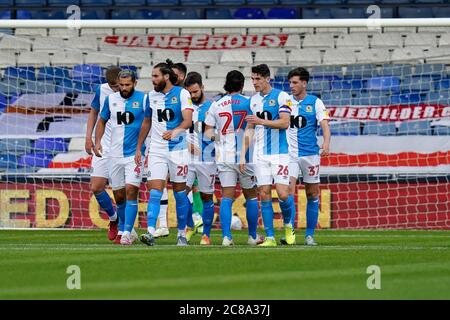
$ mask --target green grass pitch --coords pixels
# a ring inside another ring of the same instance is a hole
[[[115,245],[107,241],[105,230],[87,231],[36,231],[0,230],[0,299],[450,299],[450,233],[446,231],[347,231],[320,230],[315,233],[319,247],[306,247],[301,244],[289,247],[263,248],[250,247],[246,245],[247,236],[246,231],[234,232],[235,247],[225,248],[220,247],[220,230],[212,232],[213,247],[202,247],[198,246],[200,235],[195,236],[190,247],[175,247],[176,230],[171,230],[170,237],[159,240],[153,248],[139,243],[127,248]],[[66,281],[69,276],[66,272],[69,265],[78,265],[81,271],[81,290],[67,290]],[[367,285],[367,267],[375,264],[381,269],[381,289],[368,290]],[[304,229],[297,232],[297,242],[303,239]],[[283,231],[277,231],[278,240]]]

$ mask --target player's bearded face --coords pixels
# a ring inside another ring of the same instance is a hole
[[[160,92],[164,90],[166,86],[168,80],[166,80],[162,73],[158,70],[158,72],[154,71],[152,75],[152,80],[154,88],[155,91]]]
[[[197,104],[203,100],[204,93],[203,92],[202,88],[196,83],[186,88],[189,92],[191,94],[191,98],[194,103]]]
[[[120,94],[124,99],[131,97],[134,92],[135,82],[130,78],[122,78],[119,80]]]

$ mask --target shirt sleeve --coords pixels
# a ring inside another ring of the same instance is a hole
[[[150,100],[149,95],[146,95],[145,108],[144,113],[144,117],[149,118],[153,117],[152,116],[152,110],[150,106]]]
[[[109,97],[106,97],[102,110],[100,114],[100,116],[103,120],[108,121],[110,118],[111,113],[110,112],[109,101]]]
[[[216,104],[217,103],[213,102],[210,107],[205,119],[205,124],[212,127],[215,127],[217,122],[216,121],[215,115],[216,113]]]
[[[285,92],[283,91],[279,93],[278,99],[279,109],[279,113],[285,112],[290,114],[292,111],[292,101],[291,97]]]
[[[180,93],[180,99],[181,107],[181,111],[188,110],[194,111],[194,108],[190,94],[187,90],[183,89],[182,89]]]
[[[315,104],[316,118],[319,124],[322,120],[327,120],[331,119],[329,117],[328,111],[327,111],[323,102],[321,99],[317,99]]]
[[[247,115],[253,115],[254,113],[252,109],[251,108],[251,102],[250,104],[251,99],[250,98],[246,98],[244,101],[246,110],[247,111]]]
[[[98,112],[99,111],[101,106],[100,103],[100,99],[101,89],[100,85],[96,88],[94,97],[91,103],[91,107]]]

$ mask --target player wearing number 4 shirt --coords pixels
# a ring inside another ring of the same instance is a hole
[[[133,230],[138,208],[137,199],[142,177],[142,166],[136,166],[134,159],[136,148],[138,135],[141,127],[147,102],[147,94],[135,90],[136,79],[134,71],[124,70],[119,73],[119,83],[120,91],[110,95],[106,98],[101,112],[99,121],[96,130],[96,142],[94,151],[97,157],[102,157],[103,152],[102,138],[105,131],[105,125],[108,121],[111,125],[111,140],[109,146],[108,163],[112,189],[120,193],[121,198],[126,198],[124,231],[121,238],[120,243],[124,245],[130,245],[138,236],[134,237]],[[146,150],[139,150],[142,152]]]
[[[274,214],[273,210],[271,193],[272,189],[272,182],[274,180],[285,225],[285,235],[288,241],[292,241],[295,237],[292,224],[290,224],[291,208],[293,197],[289,195],[289,173],[288,169],[289,161],[287,136],[286,136],[289,125],[292,102],[288,94],[280,90],[270,87],[270,71],[267,65],[263,64],[252,68],[252,79],[256,94],[251,98],[250,105],[253,115],[245,117],[248,123],[245,134],[244,145],[241,152],[245,152],[254,135],[255,149],[253,157],[257,183],[260,191],[262,216],[267,239],[259,246],[277,246],[274,236],[273,219]],[[241,170],[247,167],[241,156]]]
[[[289,72],[288,77],[292,94],[293,104],[291,116],[291,124],[289,130],[289,147],[290,161],[289,165],[290,183],[290,193],[294,196],[297,179],[300,173],[302,175],[307,198],[306,218],[307,222],[305,241],[305,245],[317,245],[313,238],[318,219],[319,205],[319,186],[320,178],[319,173],[320,163],[319,148],[316,135],[317,125],[320,124],[323,132],[323,141],[321,156],[328,156],[330,147],[330,132],[328,122],[329,118],[323,102],[315,96],[307,94],[306,88],[309,80],[309,73],[306,69],[299,67]],[[291,209],[292,213],[296,212],[295,205],[293,202]],[[293,214],[291,221],[293,225],[295,214]],[[282,243],[286,243],[286,239],[281,239]]]
[[[165,62],[155,65],[152,71],[153,91],[149,93],[149,103],[139,136],[135,160],[137,164],[142,164],[142,154],[140,150],[151,129],[150,139],[148,185],[150,192],[150,198],[148,204],[148,232],[140,236],[140,240],[148,245],[153,245],[157,219],[160,211],[160,202],[168,173],[172,183],[175,200],[178,226],[178,245],[187,245],[185,229],[189,205],[189,201],[185,193],[189,157],[186,140],[186,130],[190,128],[192,124],[193,105],[188,91],[173,84],[177,82],[177,75],[172,71],[173,63],[169,59]]]
[[[258,211],[257,192],[254,180],[253,165],[247,164],[245,170],[241,173],[239,169],[243,135],[247,124],[245,120],[246,116],[253,113],[250,109],[249,98],[241,94],[244,84],[245,78],[241,72],[234,70],[227,74],[224,89],[228,93],[212,105],[206,119],[206,135],[210,137],[214,136],[214,129],[217,129],[219,140],[215,141],[220,182],[222,186],[222,199],[220,207],[220,219],[222,227],[222,234],[223,238],[222,245],[229,246],[233,244],[231,232],[232,209],[238,178],[246,200],[246,210],[249,236],[248,240],[248,244],[255,245],[263,241],[256,233],[258,218]],[[244,156],[248,161],[250,152],[246,152]]]

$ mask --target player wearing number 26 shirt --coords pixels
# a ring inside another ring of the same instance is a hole
[[[149,170],[148,177],[148,187],[150,191],[150,198],[148,204],[148,232],[140,237],[141,241],[148,245],[153,245],[157,218],[160,211],[160,202],[168,173],[172,183],[175,200],[178,226],[178,245],[187,245],[185,230],[187,215],[189,208],[189,201],[185,193],[189,157],[186,139],[186,131],[192,126],[192,114],[194,109],[189,92],[181,87],[174,85],[178,78],[172,69],[173,65],[172,60],[166,60],[166,62],[155,65],[152,71],[152,81],[155,89],[149,93],[149,105],[145,115],[139,138],[135,160],[138,164],[142,162],[142,155],[139,151],[150,131],[150,145],[148,165]]]
[[[319,204],[319,186],[320,178],[319,174],[320,162],[320,148],[318,145],[316,134],[318,123],[322,127],[324,141],[322,147],[322,156],[326,156],[329,154],[330,140],[330,132],[328,124],[328,113],[323,103],[318,97],[308,94],[306,90],[309,79],[309,72],[305,69],[300,67],[289,71],[288,78],[292,93],[293,106],[291,116],[291,122],[289,130],[289,150],[290,156],[289,171],[291,183],[290,184],[290,193],[294,195],[297,178],[302,175],[307,197],[307,203],[306,216],[307,224],[305,240],[305,245],[317,245],[313,237],[315,228],[318,220]],[[293,209],[295,212],[295,203]]]

